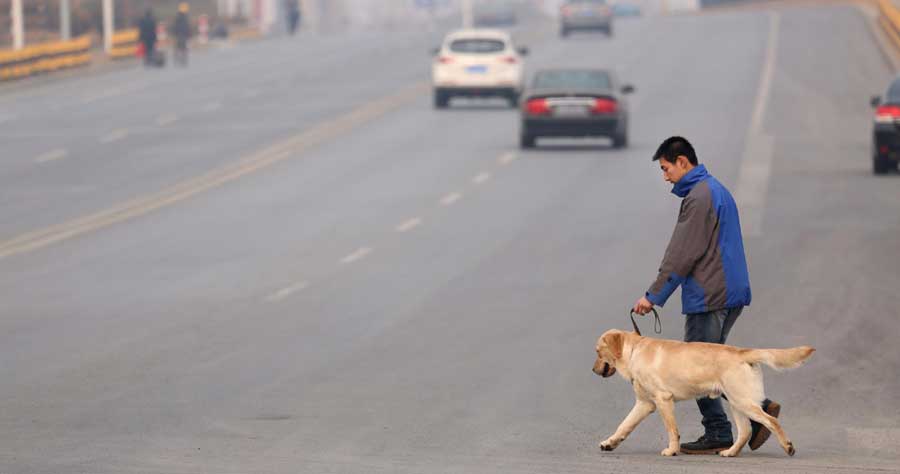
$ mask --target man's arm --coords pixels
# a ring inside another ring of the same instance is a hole
[[[667,300],[678,286],[690,275],[699,259],[705,254],[715,233],[717,222],[716,215],[713,211],[711,195],[707,192],[688,196],[683,200],[678,220],[661,264],[658,276],[645,295],[646,300],[654,305],[663,306]]]

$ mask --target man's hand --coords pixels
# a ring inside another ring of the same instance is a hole
[[[642,297],[634,304],[633,311],[638,314],[642,315],[646,314],[652,310],[654,305],[646,297]]]

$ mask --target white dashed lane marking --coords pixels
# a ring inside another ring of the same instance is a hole
[[[206,104],[203,108],[204,111],[209,112],[215,111],[221,109],[223,105],[221,102],[216,101]]]
[[[341,259],[339,263],[346,264],[355,262],[363,258],[371,253],[372,249],[368,247],[362,247],[350,254]]]
[[[128,129],[117,129],[99,138],[101,143],[105,144],[114,142],[122,139],[128,136]]]
[[[164,126],[173,123],[178,120],[178,116],[174,114],[167,114],[159,116],[156,120],[156,124],[159,126]]]
[[[454,192],[447,195],[442,198],[440,202],[442,205],[447,206],[452,205],[463,196],[459,193]]]
[[[273,302],[281,300],[294,293],[302,290],[308,287],[309,285],[307,281],[301,281],[292,285],[282,289],[266,297],[266,301]]]
[[[66,149],[59,148],[47,152],[40,155],[33,160],[38,163],[43,163],[62,159],[66,157],[68,153]]]
[[[479,174],[472,178],[472,182],[475,184],[481,184],[485,182],[491,178],[491,174],[489,173],[483,172]]]
[[[397,226],[395,230],[398,232],[406,232],[420,225],[422,221],[421,218],[413,218],[404,222]]]
[[[501,165],[506,165],[518,158],[517,153],[513,152],[507,152],[499,157],[498,160]]]

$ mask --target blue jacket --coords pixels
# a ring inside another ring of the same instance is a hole
[[[690,314],[750,305],[751,291],[737,207],[731,194],[721,183],[708,173],[704,165],[698,165],[673,186],[673,194],[683,198],[676,226],[664,256],[657,279],[646,293],[646,297],[655,305],[662,306],[678,286],[682,286],[682,313]]]

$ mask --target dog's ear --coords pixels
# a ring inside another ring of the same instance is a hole
[[[615,359],[619,359],[623,356],[624,337],[624,333],[618,332],[614,332],[604,336],[604,341],[610,349]]]

